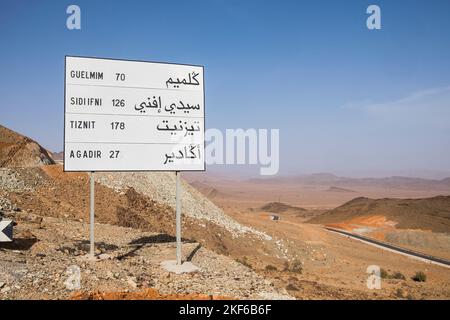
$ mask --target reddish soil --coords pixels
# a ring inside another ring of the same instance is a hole
[[[194,294],[161,294],[155,289],[150,288],[139,292],[98,292],[100,291],[92,292],[77,292],[72,295],[70,300],[233,300],[232,298],[219,296],[210,295]]]

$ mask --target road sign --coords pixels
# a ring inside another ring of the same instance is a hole
[[[0,242],[9,242],[13,241],[13,222],[10,220],[0,220]]]
[[[204,75],[202,66],[80,57],[66,56],[65,65],[64,171],[205,171],[204,144]]]

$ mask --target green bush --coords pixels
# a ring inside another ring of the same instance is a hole
[[[284,262],[283,269],[284,272],[291,272],[295,273],[302,274],[303,269],[303,265],[301,261],[297,260],[294,260],[291,264],[286,261]]]
[[[247,257],[245,256],[241,259],[236,259],[236,261],[249,268],[252,268],[251,264],[248,261]]]
[[[291,291],[298,291],[299,289],[293,284],[289,284],[286,286],[286,290]]]
[[[271,265],[266,265],[265,270],[268,271],[277,271],[277,268],[275,266]]]
[[[404,294],[403,289],[399,288],[396,290],[395,296],[399,298],[403,298],[404,296]]]
[[[383,279],[385,279],[389,277],[389,275],[387,271],[385,269],[381,268],[380,271],[380,277]]]
[[[427,278],[426,274],[424,272],[420,271],[418,271],[412,278],[412,280],[419,282],[425,282]]]
[[[390,277],[390,278],[395,279],[404,280],[407,278],[400,272],[397,272],[393,273]]]
[[[292,264],[290,271],[292,272],[301,274],[303,270],[302,262],[297,260],[295,260]]]

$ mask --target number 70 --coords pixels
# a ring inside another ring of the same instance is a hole
[[[124,73],[117,73],[115,74],[116,76],[116,81],[125,81],[125,77],[126,78]]]

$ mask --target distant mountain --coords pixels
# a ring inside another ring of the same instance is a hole
[[[61,150],[61,152],[52,152],[51,155],[52,159],[56,161],[62,161],[64,158],[64,154]]]
[[[356,191],[349,189],[341,188],[332,186],[332,187],[329,188],[325,191],[332,192],[337,192],[348,193],[352,193],[356,192]]]
[[[361,197],[352,200],[342,205],[308,221],[310,223],[325,224],[345,222],[357,218],[375,216],[384,216],[388,220],[397,222],[396,227],[402,229],[414,229],[429,230],[436,232],[450,233],[450,196],[437,196],[437,197],[418,199],[373,199]]]
[[[315,174],[295,176],[286,176],[266,178],[252,178],[247,180],[248,182],[259,183],[272,183],[276,184],[279,183],[294,184],[298,183],[302,184],[321,185],[327,185],[334,181],[338,181],[342,179],[332,174],[326,173],[315,173]]]
[[[33,140],[18,133],[5,127],[0,125],[0,167],[31,167],[54,163],[48,151]]]
[[[366,187],[375,187],[414,190],[444,190],[450,193],[450,177],[442,180],[436,180],[419,178],[415,178],[395,176],[383,178],[355,178],[339,177],[332,174],[321,173],[315,174],[287,177],[261,178],[248,179],[247,182],[262,184],[278,184],[301,185],[330,186],[337,188]]]

